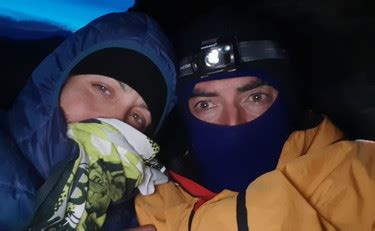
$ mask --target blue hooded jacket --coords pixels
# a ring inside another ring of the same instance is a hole
[[[59,97],[63,86],[69,76],[70,71],[77,63],[88,55],[96,51],[107,48],[124,48],[133,50],[146,56],[158,67],[166,82],[167,89],[165,107],[160,121],[156,126],[157,132],[163,119],[173,106],[174,102],[175,77],[176,73],[172,48],[168,40],[156,22],[144,14],[133,12],[108,14],[95,20],[75,33],[67,39],[34,70],[28,82],[17,98],[11,110],[4,115],[3,126],[0,131],[0,230],[12,230],[22,228],[33,213],[37,191],[59,163],[72,159],[77,152],[77,145],[71,140],[67,138],[66,133],[67,124],[59,105]],[[126,227],[112,227],[105,225],[108,229],[122,229]],[[118,226],[122,223],[116,220]]]

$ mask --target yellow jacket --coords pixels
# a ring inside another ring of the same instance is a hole
[[[182,189],[177,183],[171,182],[158,186],[156,192],[149,196],[136,196],[136,209],[140,225],[152,224],[160,231],[168,230],[172,231],[185,230],[204,231],[237,230],[238,225],[243,225],[243,220],[239,221],[239,210],[245,217],[245,224],[251,231],[288,230],[345,230],[356,231],[375,230],[375,142],[365,141],[342,141],[343,137],[342,133],[327,120],[323,120],[317,127],[303,131],[296,131],[289,138],[284,146],[276,169],[259,177],[249,185],[243,198],[239,199],[237,192],[225,190],[220,193],[193,212],[194,203],[199,200]],[[245,213],[240,209],[246,206]]]

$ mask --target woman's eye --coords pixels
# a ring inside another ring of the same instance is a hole
[[[108,96],[111,96],[112,94],[110,90],[110,89],[105,86],[101,84],[94,84],[94,88],[95,87],[102,93]]]
[[[130,114],[131,119],[136,123],[134,124],[133,122],[133,124],[136,128],[141,130],[144,129],[146,121],[145,120],[143,116],[137,113],[134,112]]]

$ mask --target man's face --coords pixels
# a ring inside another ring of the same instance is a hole
[[[195,85],[191,98],[189,100],[189,108],[192,114],[197,118],[208,123],[233,126],[249,122],[257,118],[267,111],[273,103],[277,97],[278,91],[271,86],[267,85],[257,78],[248,76],[250,77],[240,77],[228,79],[201,82]]]
[[[111,118],[118,119],[132,126],[141,132],[145,132],[150,126],[152,121],[151,115],[145,102],[141,96],[132,88],[112,78],[100,75],[84,74],[86,75],[78,75],[70,77],[63,88],[60,98],[60,105],[64,112],[67,122],[77,122],[88,119],[97,118]]]

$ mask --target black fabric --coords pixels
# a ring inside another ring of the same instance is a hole
[[[249,230],[248,225],[247,213],[246,204],[246,193],[244,192],[240,192],[237,197],[236,213],[237,217],[237,223],[238,231],[247,231]]]
[[[121,48],[109,48],[105,49],[102,49],[87,56],[76,65],[72,70],[70,76],[82,74],[95,74],[107,76],[118,80],[128,85],[137,91],[145,101],[151,113],[152,117],[153,125],[156,125],[161,118],[166,100],[166,86],[165,81],[160,71],[154,63],[147,57],[133,50]]]
[[[130,199],[117,204],[111,204],[108,209],[106,219],[104,224],[102,228],[103,231],[123,230],[127,228],[135,228],[139,227],[139,225],[136,218],[135,203],[134,197]]]

